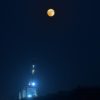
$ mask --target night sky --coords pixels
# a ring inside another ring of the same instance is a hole
[[[36,83],[37,81],[39,91],[41,95],[45,95],[49,93],[56,92],[62,90],[70,90],[80,85],[83,86],[100,86],[100,38],[99,21],[99,17],[98,4],[97,6],[90,0],[1,0],[0,3],[0,85],[0,100],[5,100],[1,98],[7,98],[12,95],[17,96],[19,89],[23,87],[30,80],[32,64],[36,64]],[[49,8],[54,8],[56,12],[55,17],[49,18],[46,13]]]

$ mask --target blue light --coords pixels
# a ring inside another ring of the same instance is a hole
[[[35,86],[36,85],[35,82],[32,82],[32,86]]]
[[[32,95],[30,94],[27,95],[28,98],[32,98]]]

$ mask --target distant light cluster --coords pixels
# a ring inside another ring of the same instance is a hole
[[[34,82],[29,82],[29,86],[36,86],[36,83]]]

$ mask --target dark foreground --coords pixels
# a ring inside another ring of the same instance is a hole
[[[57,93],[53,94],[50,94],[43,97],[40,97],[32,99],[30,100],[100,100],[100,88],[88,88],[84,87],[86,88],[79,88],[72,90],[74,91],[68,91],[70,92],[66,91],[61,91]],[[24,100],[26,100],[25,98]]]

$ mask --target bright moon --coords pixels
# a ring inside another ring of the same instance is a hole
[[[48,9],[47,14],[49,17],[53,17],[55,15],[55,11],[52,9]]]

